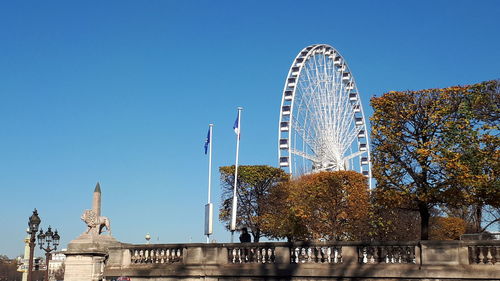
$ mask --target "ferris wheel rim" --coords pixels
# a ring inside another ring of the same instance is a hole
[[[365,142],[361,142],[359,135],[356,140],[358,151],[355,153],[362,154],[366,154],[366,163],[363,163],[360,155],[360,171],[368,177],[370,189],[372,184],[371,163],[369,139],[366,123],[366,120],[354,77],[344,57],[333,47],[327,44],[314,44],[304,48],[297,54],[290,67],[283,87],[278,130],[278,160],[279,166],[283,168],[281,160],[285,157],[289,160],[287,166],[289,173],[293,175],[293,166],[292,159],[293,149],[291,146],[293,142],[291,135],[293,130],[294,105],[295,101],[299,82],[305,65],[314,55],[319,53],[325,56],[325,54],[334,55],[335,62],[339,58],[343,76],[347,72],[349,76],[348,82],[351,88],[347,93],[355,93],[355,98],[358,99],[355,104],[357,108],[354,113],[358,112],[361,117],[360,131],[364,132],[363,138],[365,139]],[[281,141],[286,138],[288,148],[283,150]],[[288,114],[288,126],[284,127],[283,119]],[[347,157],[358,157],[353,153]],[[311,158],[313,156],[306,155],[302,156]],[[344,83],[340,83],[341,88]],[[366,170],[362,167],[367,166]],[[284,111],[288,108],[288,112]],[[341,82],[345,81],[342,78]],[[356,118],[356,125],[358,121]]]

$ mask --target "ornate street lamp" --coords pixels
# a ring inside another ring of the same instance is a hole
[[[30,216],[28,224],[29,228],[28,233],[30,234],[30,238],[29,247],[30,248],[29,257],[28,275],[27,277],[28,281],[32,281],[32,276],[33,260],[35,241],[35,236],[41,222],[41,220],[36,209],[37,208],[35,208],[32,215]]]
[[[59,244],[60,237],[57,230],[54,231],[56,232],[52,232],[50,225],[45,233],[44,233],[42,229],[40,229],[40,231],[37,237],[38,239],[38,243],[41,249],[45,251],[46,261],[46,267],[45,280],[48,281],[49,279],[49,268],[50,252],[57,249],[57,247]]]

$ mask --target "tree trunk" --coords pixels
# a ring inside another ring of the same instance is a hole
[[[420,215],[421,219],[421,235],[420,239],[423,240],[428,240],[429,238],[429,226],[430,214],[429,209],[426,203],[422,202],[419,202],[418,205]]]
[[[483,204],[479,203],[476,205],[476,209],[474,214],[475,218],[475,229],[476,233],[484,232],[483,231],[482,227],[481,229],[482,216]]]
[[[252,235],[254,239],[254,241],[252,242],[257,243],[258,243],[260,239],[260,229],[256,229],[258,230],[252,231]]]

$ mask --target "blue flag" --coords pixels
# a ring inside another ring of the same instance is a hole
[[[234,132],[239,136],[240,131],[239,130],[239,114],[238,114],[234,124],[233,127]]]
[[[207,136],[204,146],[205,154],[207,154],[208,148],[210,141],[210,127],[207,134]]]

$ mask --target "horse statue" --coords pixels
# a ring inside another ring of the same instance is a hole
[[[107,217],[103,216],[97,216],[94,210],[85,210],[81,217],[82,220],[86,223],[88,228],[86,232],[87,234],[89,233],[98,235],[102,233],[103,231],[104,226],[109,235],[111,235],[110,221]]]

